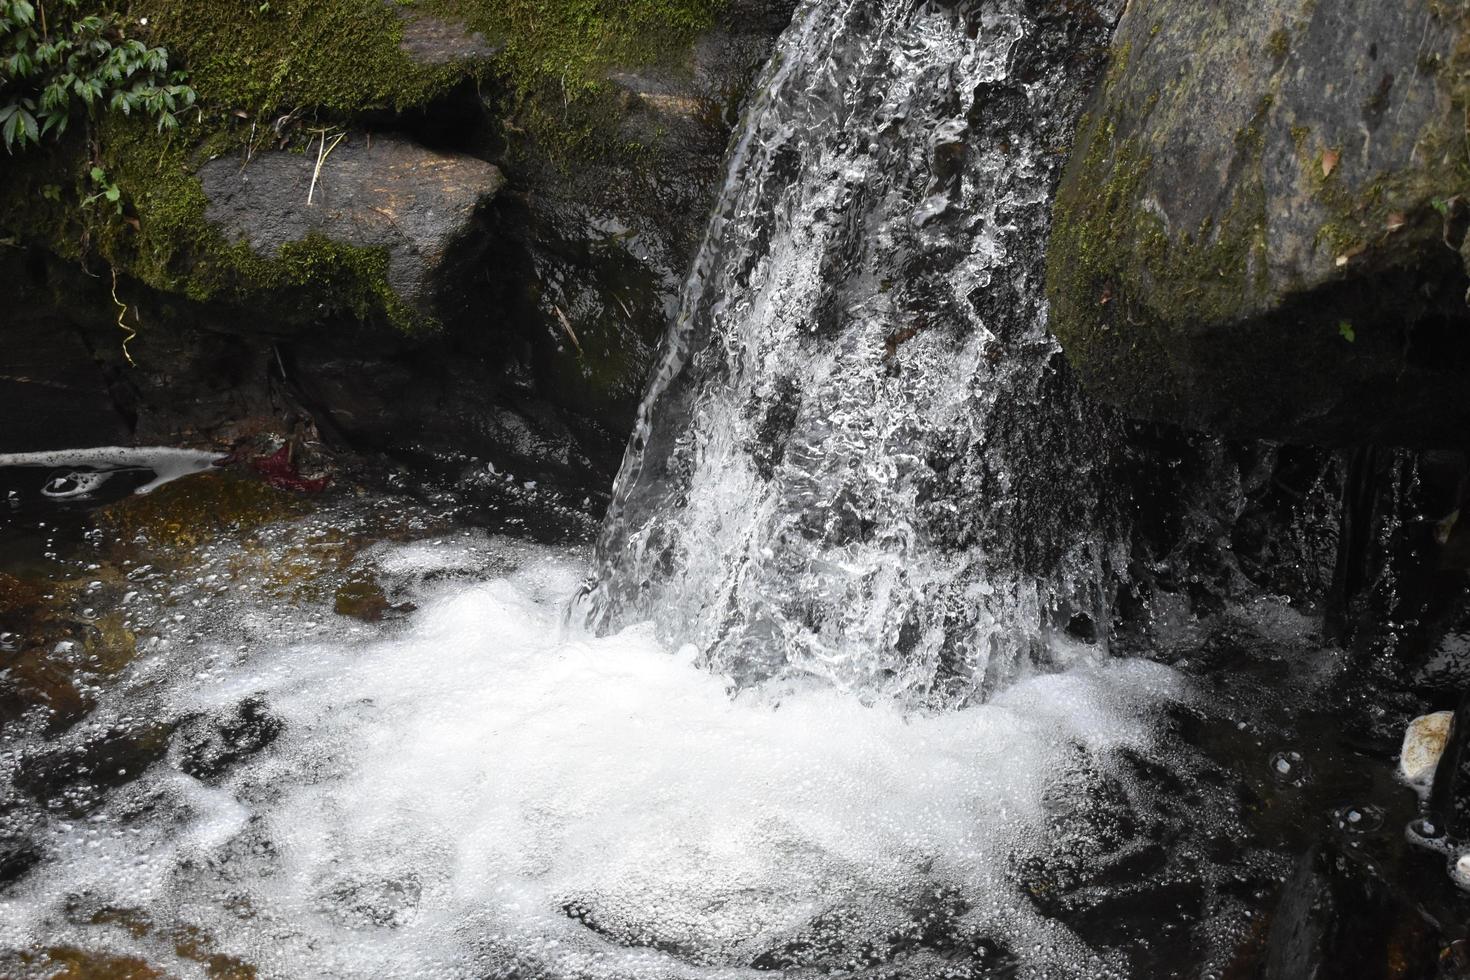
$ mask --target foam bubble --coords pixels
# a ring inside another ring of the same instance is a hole
[[[42,493],[55,498],[67,498],[88,495],[100,487],[107,477],[118,472],[143,470],[152,471],[154,478],[136,489],[135,494],[146,494],[171,481],[206,470],[227,457],[217,453],[164,447],[102,447],[98,448],[25,453],[0,453],[0,467],[95,468],[96,472],[74,471],[57,481],[49,481]]]

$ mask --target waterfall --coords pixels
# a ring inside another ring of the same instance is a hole
[[[32,684],[62,663],[87,685],[0,727],[0,897],[0,975],[39,978],[70,962],[188,976],[601,980],[1111,978],[1224,974],[1262,937],[1257,910],[1285,876],[1248,814],[1308,826],[1260,780],[1249,784],[1187,744],[1185,728],[1264,768],[1273,726],[1305,695],[1286,684],[1276,700],[1198,691],[1182,670],[1102,650],[1126,545],[1127,444],[1115,423],[1079,395],[1048,329],[1042,277],[1053,186],[1122,0],[802,0],[736,131],[726,180],[637,425],[596,554],[459,525],[434,502],[346,492],[278,512],[238,486],[243,523],[214,529],[213,497],[191,504],[189,483],[134,500],[71,548],[43,523],[36,538],[74,622],[53,622],[13,676]],[[1281,599],[1253,613],[1303,662],[1311,626]],[[1182,650],[1204,647],[1185,599],[1158,603]],[[580,585],[572,610],[596,630],[557,628]],[[50,485],[64,504],[77,473]]]
[[[1079,104],[1117,11],[1008,0],[948,5],[900,0],[805,0],[780,41],[733,143],[727,179],[618,478],[583,613],[602,630],[652,618],[662,640],[696,644],[705,663],[742,683],[807,676],[873,696],[949,704],[982,697],[1028,666],[1055,656],[1059,626],[1107,620],[1106,582],[1119,538],[1106,498],[1107,427],[1077,398],[1047,327],[1041,275],[1051,196]]]

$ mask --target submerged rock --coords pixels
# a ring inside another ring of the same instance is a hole
[[[1176,0],[1132,2],[1116,33],[1110,74],[1092,100],[1056,202],[1048,281],[1058,335],[1083,381],[1095,394],[1133,414],[1236,435],[1322,443],[1459,444],[1470,421],[1470,313],[1463,253],[1467,182],[1464,115],[1470,18],[1463,6],[1431,3],[1286,2],[1201,4]]]

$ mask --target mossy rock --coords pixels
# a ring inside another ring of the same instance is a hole
[[[373,129],[433,117],[444,102],[469,88],[506,94],[500,101],[544,145],[579,149],[565,159],[605,152],[616,124],[605,108],[613,90],[605,78],[615,67],[681,59],[695,35],[708,27],[725,0],[416,0],[225,0],[206,11],[180,0],[139,0],[128,9],[127,32],[170,50],[172,66],[185,70],[200,99],[176,134],[159,134],[147,121],[102,114],[88,140],[76,125],[66,141],[0,160],[0,237],[43,246],[56,254],[110,268],[146,287],[201,302],[255,306],[276,332],[346,318],[422,333],[443,323],[435,304],[402,283],[402,249],[320,228],[264,255],[207,214],[212,200],[196,175],[212,161],[249,172],[245,161],[298,153],[309,175],[321,140],[346,131],[361,143]],[[118,206],[93,199],[98,189],[87,174],[96,165],[122,192]],[[346,163],[351,147],[341,147],[328,159],[329,167]]]
[[[1470,325],[1457,198],[1470,191],[1466,112],[1470,105],[1470,3],[1435,0],[1372,5],[1344,0],[1196,3],[1181,0],[1134,0],[1119,23],[1109,72],[1081,125],[1056,202],[1048,273],[1054,330],[1087,388],[1130,414],[1238,436],[1333,444],[1461,445],[1470,420]]]

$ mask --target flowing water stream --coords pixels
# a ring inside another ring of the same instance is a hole
[[[729,177],[644,408],[596,552],[493,535],[398,497],[345,498],[306,512],[277,506],[221,476],[196,476],[105,508],[94,525],[48,511],[18,522],[75,618],[12,676],[49,693],[0,730],[0,973],[144,977],[729,978],[770,974],[909,978],[1217,976],[1224,970],[1288,865],[1253,836],[1306,781],[1270,776],[1285,718],[1344,668],[1317,645],[1312,622],[1270,595],[1230,613],[1236,640],[1318,658],[1300,678],[1270,677],[1271,697],[1207,690],[1169,666],[1112,656],[1102,639],[1129,534],[1109,479],[1121,436],[1073,391],[1047,330],[1040,283],[1051,188],[1115,8],[1006,1],[954,5],[895,0],[809,0],[799,5],[732,144]],[[1253,760],[1254,781],[1232,781],[1179,734]],[[190,500],[212,481],[249,519]],[[78,688],[45,688],[50,664],[76,672]],[[1201,646],[1186,615],[1175,632],[1180,651]],[[48,485],[43,470],[18,470],[7,485]]]

